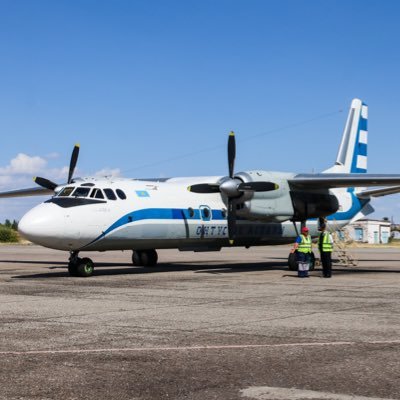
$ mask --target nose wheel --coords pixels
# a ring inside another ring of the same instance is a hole
[[[78,257],[78,252],[72,252],[69,260],[68,269],[70,276],[79,277],[88,277],[92,275],[94,271],[94,266],[93,261],[89,258],[82,258]]]

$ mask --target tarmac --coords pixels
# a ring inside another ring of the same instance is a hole
[[[300,279],[286,267],[289,246],[224,249],[220,252],[197,253],[168,250],[159,251],[159,266],[146,268],[131,266],[131,252],[81,253],[92,258],[96,267],[94,276],[87,278],[69,277],[67,270],[67,253],[30,245],[0,245],[0,399],[195,399],[324,399],[333,400],[400,399],[400,249],[387,247],[351,249],[352,255],[360,261],[356,267],[335,266],[332,279],[321,278],[321,270],[314,270],[309,279]]]

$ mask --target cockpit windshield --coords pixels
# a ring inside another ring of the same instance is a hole
[[[101,189],[94,188],[90,196],[91,198],[104,199],[104,196],[101,190]]]
[[[76,187],[66,187],[61,190],[61,191],[58,195],[58,197],[66,197],[70,195],[75,188]]]
[[[85,186],[82,185],[78,187],[74,186],[68,186],[63,188],[55,197],[64,197],[83,198],[90,197],[91,199],[112,200],[117,200],[117,197],[113,189],[109,188],[102,189],[89,187],[89,184],[85,184]],[[120,189],[115,189],[119,199],[125,200],[127,197],[125,193]],[[94,186],[91,183],[90,186]]]
[[[91,190],[91,188],[85,187],[78,187],[73,193],[72,197],[87,197],[89,193]]]

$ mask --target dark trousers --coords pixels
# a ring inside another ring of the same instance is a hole
[[[330,277],[332,273],[332,267],[331,252],[321,252],[320,254],[323,271],[323,275],[326,277]]]

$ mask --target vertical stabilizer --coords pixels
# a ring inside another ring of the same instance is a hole
[[[367,173],[367,132],[368,106],[358,99],[353,99],[343,134],[336,161],[334,166],[325,172],[336,173]]]

